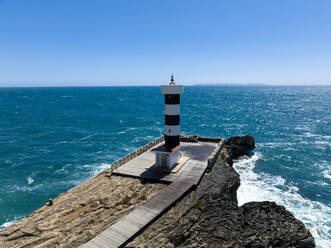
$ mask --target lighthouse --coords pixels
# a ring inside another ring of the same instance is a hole
[[[164,138],[165,142],[159,146],[153,149],[152,152],[155,152],[155,165],[157,169],[164,170],[171,170],[177,163],[179,159],[180,155],[180,96],[183,92],[183,86],[175,84],[173,75],[171,75],[170,84],[161,86],[161,92],[164,94],[165,104],[164,118],[165,128]]]

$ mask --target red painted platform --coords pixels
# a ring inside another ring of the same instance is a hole
[[[160,144],[160,145],[151,150],[151,152],[159,152],[170,153],[174,152],[180,148],[182,146],[180,145],[179,145],[171,149],[168,149],[165,144]]]

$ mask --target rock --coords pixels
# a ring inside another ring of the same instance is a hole
[[[264,201],[266,202],[249,202],[240,207],[240,209],[244,216],[243,231],[241,235],[241,238],[245,247],[299,247],[306,248],[315,247],[314,239],[308,230],[307,230],[302,222],[298,220],[282,206],[280,206],[273,202]]]
[[[256,247],[285,247],[292,248],[296,247],[305,248],[315,247],[314,239],[308,229],[306,229],[301,221],[297,219],[283,207],[273,202],[253,202],[247,203],[242,206],[238,206],[237,199],[237,190],[240,185],[239,175],[227,162],[231,157],[229,148],[223,148],[220,154],[220,159],[216,165],[212,167],[211,172],[205,174],[197,188],[179,202],[170,210],[149,227],[140,235],[128,244],[127,247],[184,247],[188,248],[201,247],[236,247],[241,248]],[[254,138],[243,136],[247,138],[233,138],[229,143],[239,145],[246,148],[241,150],[249,151],[254,145]]]
[[[217,163],[211,167],[211,171],[205,173],[199,185],[185,196],[126,246],[127,247],[224,247],[246,248],[251,247],[315,247],[314,239],[309,231],[304,226],[302,222],[297,219],[283,207],[271,202],[251,202],[239,207],[237,201],[237,190],[240,185],[239,174],[228,163],[232,157],[231,148],[224,148],[220,153]],[[106,177],[107,172],[104,172],[81,184],[54,200],[50,199],[47,205],[5,229],[0,231],[0,247],[63,247],[78,247],[92,238],[126,215],[146,201],[150,199],[167,186],[151,181],[115,176]],[[245,151],[254,146],[254,138],[249,140],[245,138],[239,142],[229,139],[229,143],[245,147]],[[202,138],[195,135],[194,139],[198,141]]]
[[[48,206],[52,206],[53,204],[53,200],[51,199],[49,199],[46,205]]]
[[[248,155],[248,152],[253,151],[251,150],[255,149],[255,140],[253,136],[249,135],[244,135],[246,136],[236,136],[232,137],[226,141],[225,146],[225,147],[231,151],[231,155],[233,158],[237,158],[244,155]]]
[[[206,137],[201,136],[197,135],[189,136],[185,135],[181,135],[180,137],[180,141],[183,142],[188,142],[195,143],[200,141],[203,142],[219,142],[223,139],[222,138]]]
[[[221,150],[219,157],[219,159],[224,161],[230,166],[234,165],[233,164],[233,162],[231,154],[231,150],[224,147],[225,148]]]
[[[195,136],[191,136],[181,135],[180,137],[180,141],[183,142],[190,142],[194,143],[198,142],[198,140]]]
[[[295,247],[306,248],[315,247],[314,239],[309,231],[300,220],[295,219],[295,217],[282,206],[280,206],[273,202],[251,202],[239,207],[237,201],[236,192],[240,184],[239,176],[235,170],[221,160],[213,172],[205,177],[197,189],[197,200],[195,204],[191,201],[191,206],[186,212],[182,213],[182,218],[167,228],[170,242],[176,247],[196,247],[191,244],[199,244],[204,243],[205,245],[200,247],[289,247]]]
[[[202,240],[205,244],[205,247],[236,247],[242,231],[241,224],[244,218],[238,210],[236,192],[240,184],[239,176],[232,167],[228,166],[221,160],[219,164],[208,176],[204,177],[196,191],[196,197],[191,202],[191,206],[187,211],[183,213],[179,221],[174,223],[168,227],[169,233],[169,239],[174,247],[196,247],[195,244],[199,244],[199,248]]]

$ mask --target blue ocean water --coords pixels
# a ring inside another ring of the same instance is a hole
[[[48,199],[55,197],[111,165],[114,161],[163,134],[163,98],[159,87],[79,87],[75,88],[0,88],[0,228],[5,227],[45,204]],[[331,87],[210,87],[186,87],[181,99],[181,134],[197,134],[205,136],[222,137],[228,138],[234,135],[252,134],[255,138],[257,147],[254,154],[251,158],[239,161],[234,165],[241,177],[241,186],[238,193],[239,204],[251,201],[271,200],[283,205],[297,217],[302,220],[311,231],[319,247],[331,247],[331,108]]]

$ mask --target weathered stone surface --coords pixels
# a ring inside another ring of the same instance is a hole
[[[282,207],[270,202],[251,202],[239,207],[237,203],[237,190],[240,184],[239,175],[228,163],[232,158],[231,148],[223,148],[220,154],[219,160],[209,173],[205,174],[197,188],[186,196],[154,223],[127,245],[127,247],[249,247],[305,247],[309,248],[315,246],[313,237],[300,221]],[[51,206],[44,206],[28,216],[0,232],[0,247],[71,247],[78,247],[111,225],[150,198],[166,186],[149,181],[115,176],[108,170],[76,187],[55,199]],[[253,145],[248,141],[245,149]]]
[[[228,149],[224,148],[220,154],[221,159],[212,170],[212,171],[204,176],[196,190],[192,192],[149,227],[140,235],[128,244],[127,247],[186,247],[190,248],[197,247],[236,247],[240,248],[257,247],[307,247],[305,248],[315,247],[314,240],[310,232],[306,229],[301,221],[297,219],[283,207],[271,202],[255,202],[247,203],[240,207],[237,205],[237,190],[240,184],[239,175],[226,161],[232,158]]]
[[[185,135],[181,135],[180,137],[180,141],[183,142],[193,142],[191,143],[200,142],[198,141],[203,142],[216,142],[216,143],[221,141],[222,139],[223,138],[206,137],[201,136],[197,135],[189,136]]]
[[[165,187],[165,185],[146,180],[109,176],[112,173],[108,170],[70,190],[70,191],[52,200],[52,204],[46,204],[42,207],[23,219],[0,231],[0,248],[30,248],[34,247],[43,248],[52,248],[56,247],[69,248],[78,247],[92,238],[149,199]]]
[[[229,247],[235,247],[239,240],[242,229],[241,224],[244,218],[238,211],[236,192],[240,184],[239,176],[232,167],[226,166],[222,160],[217,167],[201,183],[197,189],[196,196],[191,202],[192,206],[185,212],[180,220],[174,223],[169,229],[173,230],[169,234],[169,238],[174,247],[180,246],[189,247],[195,247],[191,244],[199,244],[202,240],[206,247],[212,247],[209,245],[216,245],[220,247],[227,247],[224,245],[229,245]]]
[[[264,201],[266,202],[249,202],[240,207],[240,209],[244,216],[244,222],[242,226],[243,230],[241,237],[244,247],[308,247],[315,247],[314,240],[309,231],[305,227],[302,222],[298,220],[282,206],[280,206],[273,202]]]

